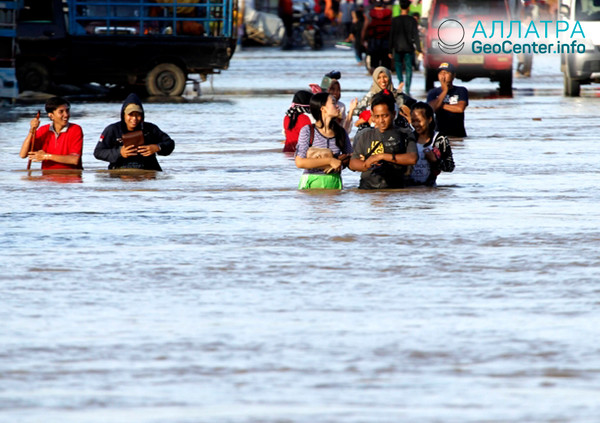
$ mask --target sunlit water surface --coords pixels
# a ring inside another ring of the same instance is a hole
[[[4,422],[297,422],[596,422],[600,417],[599,276],[600,266],[597,88],[586,87],[580,99],[563,98],[556,58],[535,58],[533,80],[516,80],[514,98],[496,98],[493,84],[479,79],[467,84],[473,95],[467,113],[468,139],[453,143],[456,171],[440,175],[438,188],[372,192],[357,190],[359,175],[345,171],[343,192],[302,192],[295,190],[301,173],[281,151],[281,120],[294,92],[333,68],[342,71],[343,101],[367,92],[371,80],[346,51],[288,52],[255,49],[240,52],[226,72],[203,85],[203,100],[180,103],[146,103],[146,116],[176,139],[174,154],[158,158],[165,171],[155,175],[115,174],[93,158],[93,149],[103,128],[117,119],[121,104],[74,102],[72,119],[85,129],[84,171],[80,177],[41,174],[37,163],[29,176],[17,154],[37,105],[4,109],[0,125],[0,263],[0,420]],[[421,74],[415,76],[413,95],[423,99]]]

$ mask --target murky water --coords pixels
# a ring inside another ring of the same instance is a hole
[[[472,98],[467,114],[468,138],[453,145],[457,170],[440,176],[438,189],[372,192],[357,191],[359,174],[345,172],[343,192],[300,192],[295,189],[300,175],[291,158],[280,153],[280,122],[294,92],[333,68],[342,70],[343,99],[346,103],[369,88],[370,80],[347,51],[285,52],[258,49],[242,51],[229,70],[203,86],[204,101],[179,104],[146,104],[147,119],[169,132],[176,142],[175,153],[159,160],[165,172],[148,178],[111,174],[91,154],[101,130],[118,117],[120,103],[73,103],[73,118],[86,132],[81,180],[49,179],[36,170],[29,177],[17,153],[37,105],[16,107],[0,121],[0,222],[2,254],[0,276],[0,420],[7,422],[462,422],[594,422],[599,420],[600,352],[599,343],[600,195],[598,188],[598,87],[587,87],[581,99],[562,98],[557,58],[535,58],[533,80],[517,80],[514,99],[494,98],[494,84],[478,79],[468,83]],[[415,76],[413,93],[422,99],[422,75]]]

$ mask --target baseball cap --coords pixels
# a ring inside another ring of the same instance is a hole
[[[438,68],[438,72],[444,70],[453,73],[455,73],[455,68],[452,64],[447,62],[442,62]]]
[[[132,112],[136,112],[143,113],[143,111],[141,107],[137,104],[133,103],[131,103],[127,105],[125,109],[124,114],[127,115],[131,114]]]

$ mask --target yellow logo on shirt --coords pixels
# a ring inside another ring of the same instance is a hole
[[[384,152],[384,147],[382,142],[378,140],[376,140],[371,142],[371,145],[367,151],[367,153],[370,157],[370,155],[379,154],[383,154]]]

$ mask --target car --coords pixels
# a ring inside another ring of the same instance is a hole
[[[476,42],[491,44],[495,42],[501,43],[500,37],[502,34],[497,23],[495,29],[497,38],[486,38],[492,34],[493,22],[502,21],[504,26],[507,31],[510,24],[510,8],[507,0],[432,0],[428,14],[427,27],[423,51],[423,62],[425,77],[425,90],[429,91],[437,80],[437,69],[441,63],[452,63],[456,69],[456,78],[466,81],[481,77],[488,78],[492,81],[498,81],[501,95],[512,95],[513,57],[512,53],[495,52],[485,53],[476,51]]]
[[[564,95],[572,97],[580,96],[580,88],[582,84],[589,84],[593,82],[600,83],[600,0],[561,0],[558,10],[558,20],[567,22],[569,29],[560,33],[561,50],[560,54],[564,83]],[[572,39],[573,29],[578,21],[585,38]],[[577,42],[584,50],[573,51],[573,41]]]

